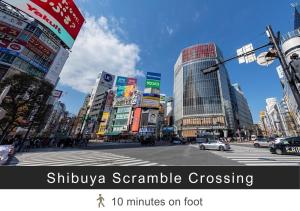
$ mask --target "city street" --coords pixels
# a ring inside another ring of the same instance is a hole
[[[90,144],[87,149],[75,149],[70,148],[62,149],[55,148],[33,149],[29,152],[19,153],[10,161],[9,165],[26,166],[65,166],[69,165],[76,166],[157,166],[180,165],[237,165],[260,166],[300,166],[300,156],[279,155],[271,154],[268,148],[255,148],[250,144],[231,144],[232,150],[227,152],[215,151],[200,151],[197,145],[173,145],[151,146],[141,146],[135,143],[105,143],[103,144]]]

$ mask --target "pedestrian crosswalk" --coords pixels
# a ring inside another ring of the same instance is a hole
[[[287,155],[283,155],[271,154],[268,148],[258,148],[242,146],[233,145],[231,146],[232,150],[227,152],[213,151],[211,151],[212,153],[237,162],[244,165],[251,166],[300,166],[300,156]]]
[[[65,150],[63,151],[39,152],[27,152],[18,154],[10,161],[9,165],[26,166],[164,166],[164,165],[154,162],[144,160],[127,156],[119,155],[111,153],[106,152],[102,152],[98,150]]]

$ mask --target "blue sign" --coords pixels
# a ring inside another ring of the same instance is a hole
[[[48,68],[45,67],[41,65],[35,61],[23,55],[18,52],[16,52],[12,50],[0,47],[0,52],[8,53],[22,59],[23,60],[29,63],[37,68],[43,72],[47,73],[48,72]]]
[[[156,80],[160,80],[161,78],[161,74],[159,73],[147,72],[146,79]]]
[[[126,77],[119,76],[117,77],[116,86],[126,86],[127,84],[127,82],[128,78]]]

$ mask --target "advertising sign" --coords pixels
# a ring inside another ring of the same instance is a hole
[[[125,90],[126,86],[118,86],[117,89],[117,97],[123,97],[124,95]]]
[[[104,86],[110,88],[112,88],[114,82],[115,76],[111,74],[104,71],[103,71],[101,75],[100,83]]]
[[[124,96],[125,97],[132,97],[134,93],[135,89],[135,85],[129,85],[125,87]]]
[[[50,29],[54,33],[70,48],[72,47],[77,36],[84,22],[84,18],[75,4],[73,0],[12,0],[3,0],[13,6],[21,10],[29,15],[39,21]]]
[[[40,70],[45,73],[48,71],[48,68],[39,64],[39,63],[34,60],[27,57],[22,54],[19,54],[21,53],[10,49],[0,47],[0,52],[2,52],[10,54],[20,58],[25,61],[29,63],[34,66]]]
[[[149,125],[153,124],[151,125],[156,125],[157,123],[159,111],[157,110],[149,110],[148,123]]]
[[[19,29],[24,29],[26,27],[27,23],[18,19],[7,14],[1,11],[0,12],[0,21],[1,21],[11,26],[13,26]],[[12,0],[8,0],[9,2]]]
[[[145,88],[149,88],[160,89],[160,85],[161,75],[162,74],[158,73],[147,72],[146,81]]]
[[[147,72],[147,74],[146,78],[152,80],[160,80],[161,78],[161,74],[159,73]]]
[[[22,51],[24,48],[25,47],[17,43],[11,43],[8,45],[8,49],[18,52],[22,52]]]
[[[35,52],[41,56],[46,55],[49,57],[50,57],[52,53],[50,49],[46,47],[43,43],[41,43],[39,39],[34,36],[32,36],[29,40],[27,46],[29,49]],[[37,50],[38,48],[38,52]]]
[[[127,85],[136,85],[137,81],[137,79],[133,78],[128,78],[127,81]]]
[[[16,37],[20,34],[21,30],[14,28],[11,27],[5,24],[2,24],[0,21],[0,31],[6,34],[11,36]]]
[[[152,108],[159,108],[160,102],[160,95],[147,93],[144,93],[143,96],[143,101],[142,105],[143,107]]]
[[[127,82],[128,78],[120,76],[117,77],[116,86],[126,86],[127,84]]]
[[[116,98],[114,103],[114,107],[121,107],[125,106],[132,105],[132,98],[128,97],[120,97],[122,98],[118,97],[120,98]]]
[[[148,80],[147,78],[146,83],[146,88],[153,88],[160,89],[160,81],[156,80]]]
[[[161,104],[165,104],[166,102],[166,95],[164,94],[160,94],[160,102]]]
[[[59,46],[56,44],[43,33],[39,36],[39,39],[48,47],[54,52],[57,52],[59,50]]]
[[[63,91],[59,90],[54,90],[53,92],[52,90],[52,95],[54,98],[58,98],[59,99],[62,95]]]
[[[140,108],[136,108],[134,112],[133,121],[131,131],[134,132],[138,132],[139,130],[140,120],[142,109]]]
[[[51,66],[46,76],[45,75],[45,79],[51,83],[51,84],[55,85],[57,80],[58,80],[59,76],[64,65],[69,55],[69,52],[62,47],[60,47],[60,49]]]

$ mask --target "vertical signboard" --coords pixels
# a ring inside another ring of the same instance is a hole
[[[131,131],[134,132],[138,132],[139,130],[141,115],[142,109],[140,108],[136,108],[134,112],[133,121]]]
[[[69,52],[65,49],[62,47],[60,47],[60,49],[52,64],[49,69],[48,73],[46,74],[45,79],[51,83],[51,84],[55,85],[58,79],[64,65],[69,55]]]

